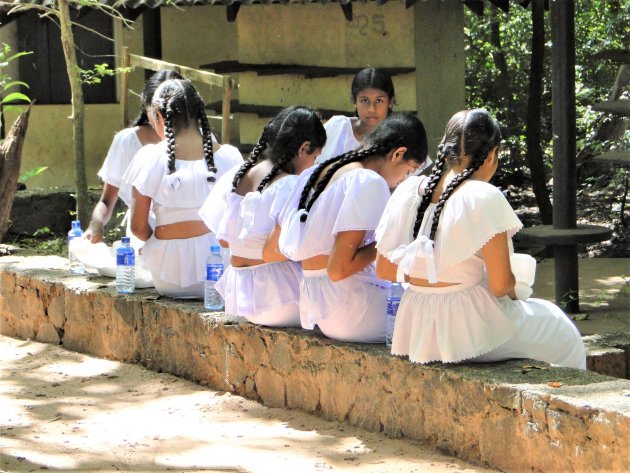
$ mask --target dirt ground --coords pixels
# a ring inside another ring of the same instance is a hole
[[[440,473],[489,472],[493,470],[471,465],[440,454],[433,449],[418,442],[390,439],[380,434],[366,432],[338,422],[329,422],[301,412],[267,408],[255,402],[224,392],[216,392],[171,375],[154,373],[141,367],[95,358],[65,350],[60,347],[0,336],[0,472],[54,470],[67,471],[120,471],[293,472],[343,471],[384,473],[403,472],[431,472]]]

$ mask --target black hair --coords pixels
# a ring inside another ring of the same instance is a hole
[[[174,70],[166,69],[155,72],[147,79],[140,97],[141,99],[141,109],[139,114],[132,126],[142,126],[149,123],[147,108],[150,107],[155,91],[162,82],[173,79],[183,79],[183,76]]]
[[[249,159],[245,161],[238,170],[235,175],[232,182],[232,192],[235,192],[241,179],[258,161],[261,157],[266,149],[272,144],[279,130],[282,123],[289,113],[297,107],[295,106],[285,108],[281,111],[267,123],[256,145],[251,152]]]
[[[403,160],[413,160],[419,163],[424,162],[427,156],[427,138],[425,129],[420,120],[413,115],[405,113],[396,113],[389,116],[378,125],[365,139],[365,148],[351,151],[336,157],[331,158],[319,164],[308,179],[302,192],[298,206],[298,211],[304,209],[308,213],[316,200],[326,187],[337,170],[350,163],[363,161],[367,157],[384,155],[398,147],[407,147]],[[330,165],[329,169],[316,186],[315,184],[323,170]],[[307,213],[300,216],[302,222],[306,221]]]
[[[393,99],[395,95],[394,87],[392,79],[389,73],[381,69],[373,68],[367,68],[358,72],[354,77],[351,86],[351,97],[352,103],[356,103],[356,98],[359,92],[368,88],[372,88],[381,90],[387,93],[389,99]]]
[[[270,171],[262,180],[257,189],[261,193],[280,171],[295,174],[291,161],[297,154],[302,144],[309,141],[307,150],[309,154],[324,146],[327,138],[325,129],[321,121],[321,115],[314,110],[303,106],[296,106],[284,119],[268,152],[269,159],[274,165]]]
[[[158,88],[152,101],[152,105],[161,113],[164,119],[167,150],[169,158],[168,167],[168,174],[175,172],[175,134],[178,129],[182,129],[193,124],[201,128],[202,133],[204,156],[208,171],[207,182],[215,182],[217,170],[215,166],[212,146],[211,131],[205,111],[204,102],[190,80],[174,79],[163,82]]]
[[[430,203],[440,178],[447,169],[461,162],[464,156],[469,156],[471,160],[469,166],[451,180],[442,193],[436,206],[431,229],[429,239],[434,240],[442,210],[446,202],[456,188],[469,178],[477,171],[491,151],[501,143],[501,132],[498,123],[486,110],[478,109],[461,111],[455,114],[447,124],[444,136],[438,148],[437,158],[417,212],[413,230],[413,237],[417,237],[425,212]]]

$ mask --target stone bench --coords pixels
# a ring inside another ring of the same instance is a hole
[[[393,437],[405,437],[430,443],[443,452],[508,471],[630,471],[630,381],[581,370],[558,368],[530,360],[514,360],[500,363],[447,365],[439,363],[421,366],[390,355],[383,345],[339,343],[317,334],[296,329],[271,329],[258,327],[223,314],[205,312],[200,302],[160,299],[153,290],[142,290],[132,295],[117,295],[111,279],[68,275],[66,268],[67,260],[56,256],[23,258],[12,256],[0,258],[0,334],[61,344],[68,349],[125,362],[140,363],[153,370],[172,373],[219,390],[230,391],[275,407],[304,410],[331,420],[339,420]],[[588,340],[599,352],[589,359],[590,366],[614,366],[618,375],[627,371],[627,337],[619,340]]]

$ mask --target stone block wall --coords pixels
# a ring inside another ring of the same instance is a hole
[[[427,441],[446,453],[508,471],[630,471],[630,381],[578,370],[556,368],[529,360],[515,360],[503,363],[447,365],[438,363],[422,366],[391,356],[382,345],[340,343],[303,330],[261,328],[223,314],[205,312],[200,302],[180,302],[158,298],[154,290],[142,290],[133,295],[117,295],[110,279],[70,276],[65,270],[66,259],[54,257],[0,258],[0,334],[62,344],[68,349],[125,362],[141,363],[151,369],[172,373],[219,390],[230,391],[274,407],[297,409],[393,436]]]

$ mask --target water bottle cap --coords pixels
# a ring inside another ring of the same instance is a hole
[[[121,239],[121,243],[124,244],[129,244],[130,242],[130,237],[122,237]]]
[[[210,250],[211,253],[220,253],[220,246],[218,245],[211,245]]]
[[[81,222],[80,224],[80,220],[75,220],[71,222],[72,227],[75,228],[80,228]]]

